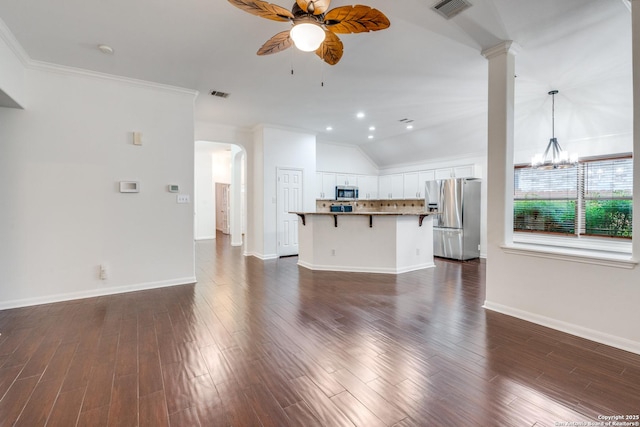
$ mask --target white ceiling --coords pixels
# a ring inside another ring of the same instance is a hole
[[[523,48],[517,57],[517,137],[526,148],[539,138],[543,146],[550,134],[550,89],[561,90],[556,99],[556,133],[561,141],[587,140],[595,134],[607,135],[628,132],[631,126],[631,15],[623,0],[470,0],[474,6],[448,21],[429,9],[436,0],[363,0],[356,2],[373,6],[389,16],[391,28],[373,33],[340,35],[344,45],[344,57],[335,67],[324,64],[316,55],[292,50],[261,58],[254,53],[271,36],[288,28],[288,24],[263,19],[241,11],[224,0],[185,0],[173,2],[146,0],[14,0],[0,2],[0,17],[32,59],[198,90],[200,94],[196,102],[196,119],[246,128],[262,123],[295,128],[317,133],[319,141],[359,145],[381,167],[430,159],[485,153],[486,147],[487,62],[479,52],[504,40],[514,40]],[[104,42],[115,49],[115,55],[104,55],[95,47]],[[207,95],[213,89],[231,93],[227,100]],[[413,119],[414,130],[408,131],[399,119]],[[332,7],[356,3],[346,0],[332,0]],[[356,111],[365,111],[365,119],[355,119]],[[368,139],[370,125],[376,126],[373,139]],[[277,0],[277,4],[288,7],[294,2]],[[334,131],[324,130],[330,124]]]

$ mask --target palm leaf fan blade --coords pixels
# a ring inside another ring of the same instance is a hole
[[[325,39],[318,49],[315,52],[320,58],[330,65],[334,65],[339,62],[343,54],[343,44],[336,34],[327,31]]]
[[[233,5],[244,11],[257,16],[276,21],[285,22],[292,20],[294,16],[291,11],[280,6],[276,5],[260,0],[227,0]]]
[[[330,5],[331,0],[296,0],[297,5],[304,11],[311,14],[315,15],[319,15],[327,11]]]
[[[368,6],[358,5],[353,6],[344,6],[335,8],[326,13],[324,17],[324,23],[329,31],[342,34],[351,33],[357,33],[382,30],[390,27],[390,20],[381,12]]]
[[[258,50],[257,55],[267,55],[277,53],[287,49],[293,45],[293,41],[290,36],[290,30],[289,30],[278,33],[271,38]]]

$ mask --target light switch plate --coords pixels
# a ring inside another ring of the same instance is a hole
[[[142,133],[140,132],[133,132],[133,144],[136,145],[142,145]]]
[[[178,194],[177,197],[177,203],[180,204],[186,204],[190,203],[190,196],[187,194]]]
[[[135,181],[120,181],[119,185],[119,189],[121,193],[138,193],[139,191],[140,185],[139,187],[139,182]]]

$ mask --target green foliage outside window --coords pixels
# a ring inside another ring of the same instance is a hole
[[[557,200],[547,200],[533,199],[529,200],[514,200],[514,231],[536,231],[560,233],[571,234],[575,234],[575,201]]]
[[[586,234],[622,237],[632,237],[632,200],[622,200],[611,199],[607,200],[586,200],[585,221]]]

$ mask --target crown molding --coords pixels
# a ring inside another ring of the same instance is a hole
[[[78,76],[102,80],[108,80],[133,86],[155,89],[169,92],[178,93],[194,97],[197,97],[199,93],[197,90],[190,89],[143,80],[120,76],[84,69],[56,64],[40,61],[30,60],[27,68],[34,70],[44,71],[61,74]]]
[[[26,69],[45,71],[104,80],[109,80],[134,86],[150,88],[170,92],[184,94],[196,98],[199,92],[195,90],[152,82],[143,80],[119,76],[90,70],[33,60],[27,53],[15,37],[4,21],[0,17],[0,37],[7,45]]]
[[[31,59],[24,49],[22,47],[4,21],[0,17],[0,37],[7,45],[19,60],[25,67],[30,63]]]
[[[485,58],[489,60],[497,56],[503,55],[509,53],[516,55],[520,52],[521,48],[518,44],[511,40],[507,40],[502,42],[497,45],[483,50],[481,53]]]

